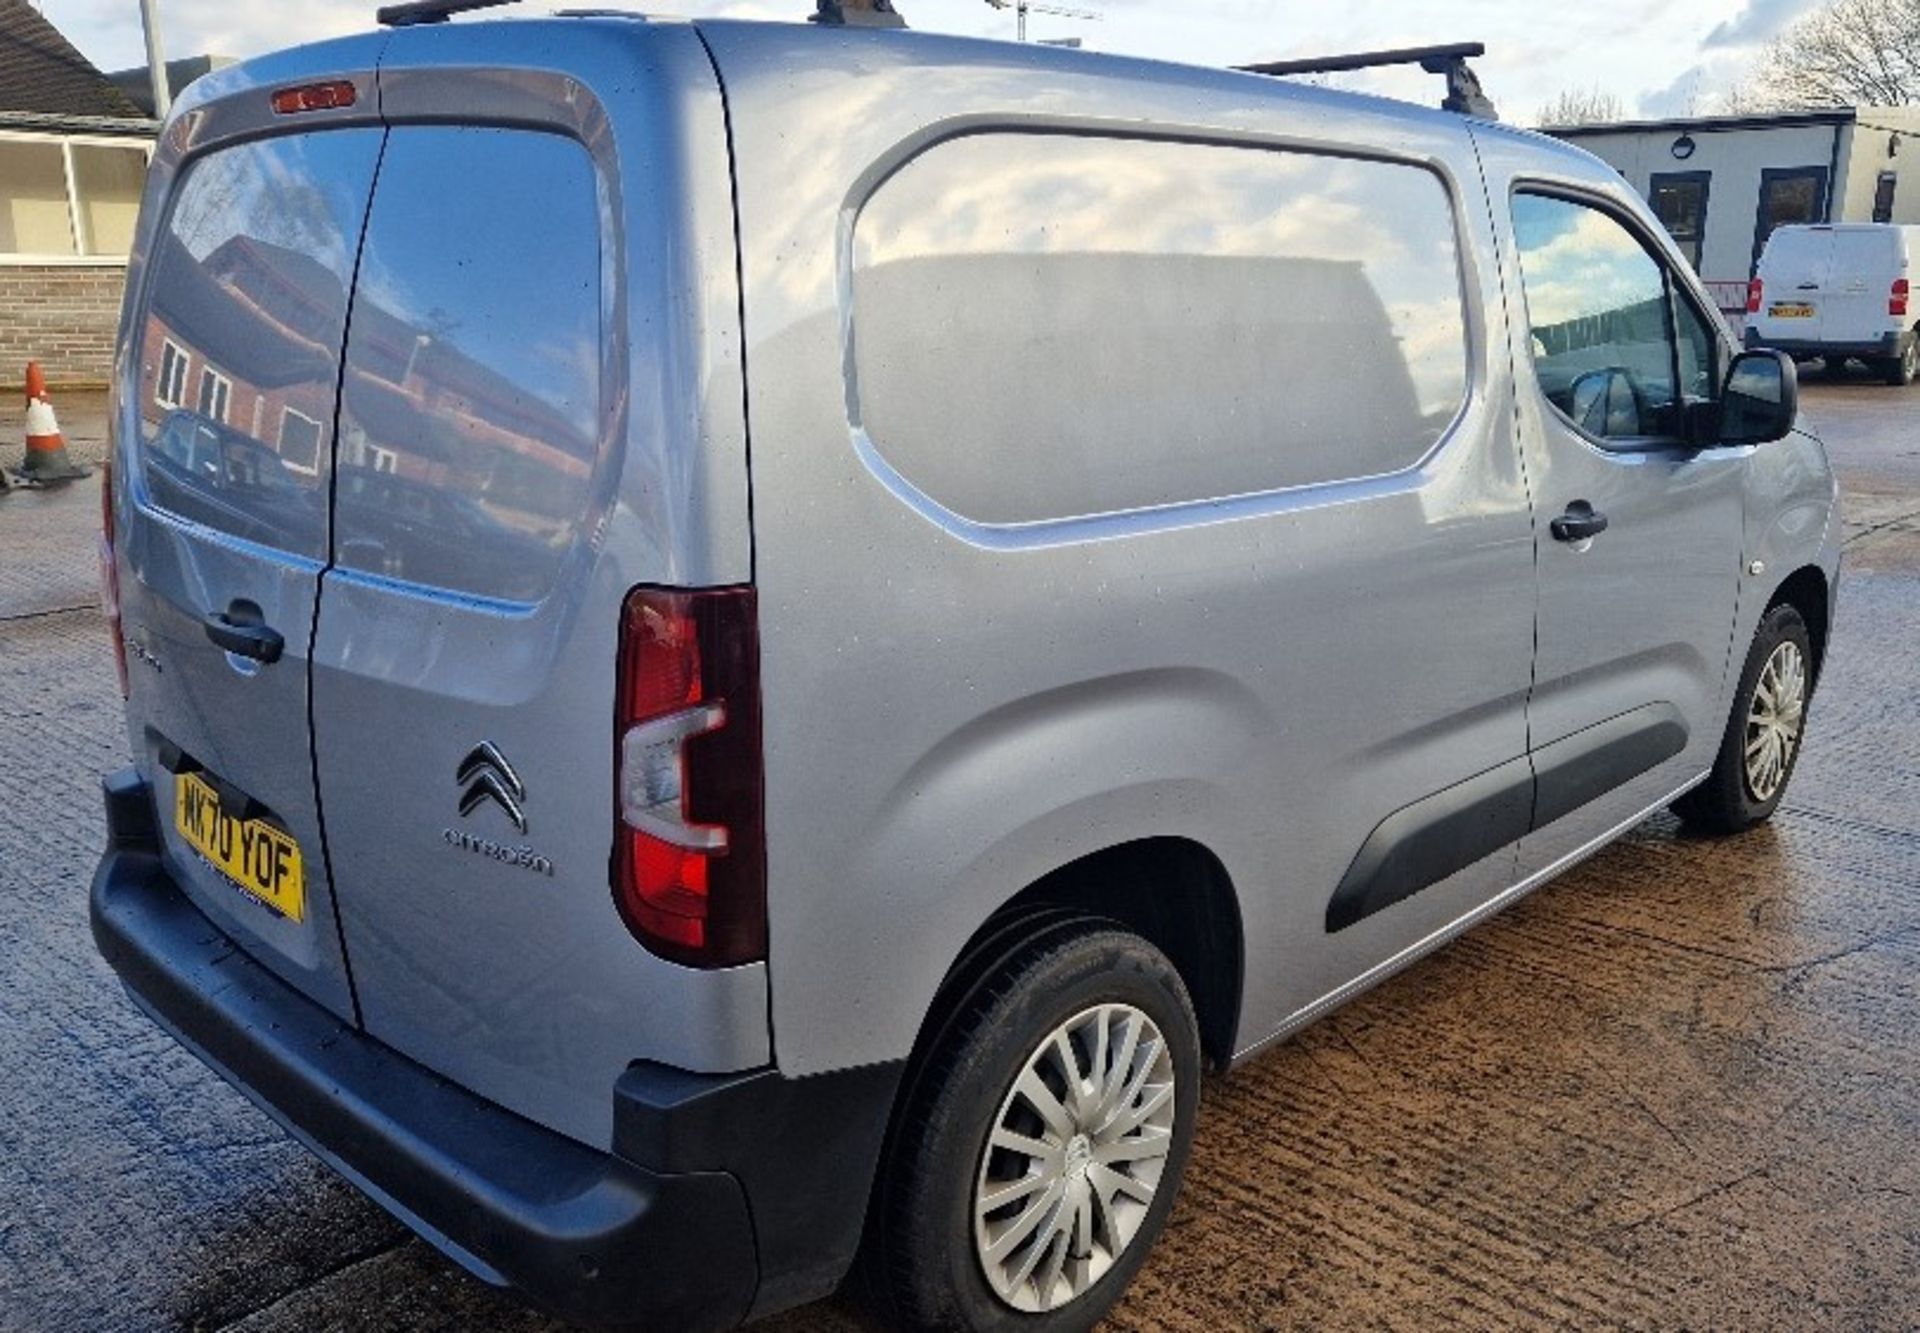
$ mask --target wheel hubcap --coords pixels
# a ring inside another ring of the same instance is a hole
[[[1097,1283],[1134,1241],[1157,1194],[1172,1144],[1175,1119],[1175,1070],[1165,1038],[1149,1016],[1129,1005],[1104,1005],[1089,1009],[1055,1029],[1030,1056],[999,1109],[981,1159],[973,1205],[975,1251],[990,1285],[1004,1303],[1024,1313],[1041,1313],[1065,1306]]]
[[[1749,797],[1762,804],[1774,800],[1783,786],[1800,742],[1804,722],[1807,677],[1805,656],[1798,645],[1789,641],[1774,649],[1756,683],[1746,729],[1745,774]]]

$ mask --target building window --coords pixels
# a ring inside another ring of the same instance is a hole
[[[279,435],[279,449],[283,462],[291,469],[307,474],[316,474],[319,469],[321,426],[319,421],[289,407],[284,409]]]
[[[130,247],[145,179],[149,149],[143,144],[77,141],[48,136],[0,136],[0,260],[124,259]]]
[[[202,371],[198,399],[198,412],[202,416],[222,423],[226,423],[231,393],[231,381],[226,377],[209,367]]]
[[[1710,190],[1711,172],[1655,173],[1651,179],[1650,200],[1654,212],[1696,272],[1700,270]]]
[[[377,473],[398,474],[398,453],[374,445],[370,450],[370,459],[372,470]]]
[[[1893,221],[1895,201],[1897,189],[1897,173],[1893,171],[1882,171],[1878,177],[1873,207],[1872,221],[1876,223],[1889,223]]]
[[[1828,169],[1819,165],[1797,168],[1767,168],[1762,171],[1755,236],[1752,253],[1752,265],[1756,267],[1767,242],[1775,229],[1784,225],[1828,222]]]
[[[160,366],[154,390],[155,402],[165,408],[177,408],[181,405],[190,359],[188,354],[169,339],[163,343]]]

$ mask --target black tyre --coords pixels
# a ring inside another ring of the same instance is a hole
[[[1882,366],[1883,376],[1887,384],[1896,387],[1910,386],[1920,374],[1920,339],[1910,339],[1906,347],[1900,355],[1884,362]]]
[[[948,1000],[944,1019],[915,1063],[881,1167],[862,1260],[868,1294],[889,1327],[934,1330],[1017,1330],[1040,1333],[1089,1329],[1118,1301],[1161,1232],[1179,1189],[1198,1107],[1201,1057],[1193,1008],[1179,973],[1159,950],[1123,928],[1078,915],[1052,914],[1016,944],[1005,938]]]
[[[1812,696],[1814,660],[1809,632],[1800,612],[1788,604],[1771,608],[1763,618],[1745,664],[1721,748],[1709,779],[1673,805],[1673,812],[1689,825],[1712,834],[1737,834],[1771,818],[1781,803],[1799,760],[1805,733],[1806,710]]]

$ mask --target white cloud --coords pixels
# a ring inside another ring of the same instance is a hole
[[[1765,43],[1777,36],[1794,21],[1819,5],[1823,0],[1749,0],[1739,13],[1715,27],[1707,36],[1703,44],[1707,48],[1744,47]]]

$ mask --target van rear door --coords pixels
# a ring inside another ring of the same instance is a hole
[[[1901,237],[1893,227],[1841,227],[1832,229],[1830,257],[1820,296],[1822,340],[1833,343],[1871,343],[1879,341],[1895,324],[1888,310],[1894,280],[1905,276],[1901,258]]]
[[[309,705],[309,658],[319,585],[329,554],[331,461],[339,365],[355,259],[384,134],[376,122],[286,134],[261,90],[191,116],[197,139],[188,155],[163,144],[147,209],[166,201],[157,221],[146,218],[122,358],[116,425],[127,486],[119,533],[121,595],[131,671],[128,715],[137,761],[154,783],[168,869],[203,911],[258,959],[343,1018],[354,1019],[354,1002],[328,880],[313,771]],[[353,78],[361,106],[373,106],[371,73]]]
[[[1822,342],[1824,301],[1832,258],[1833,230],[1830,226],[1793,226],[1779,227],[1769,239],[1757,273],[1762,283],[1762,307],[1753,317],[1753,325],[1763,340],[1793,343]]]
[[[369,214],[345,352],[335,495],[334,566],[324,577],[314,655],[315,754],[331,863],[364,1026],[377,1040],[536,1123],[603,1147],[612,1139],[613,1084],[636,1059],[702,1072],[734,1072],[768,1060],[764,964],[708,974],[650,955],[625,927],[612,894],[615,680],[623,601],[636,584],[714,586],[752,578],[728,151],[717,77],[692,26],[570,18],[397,30],[382,57],[380,99],[390,132]]]

